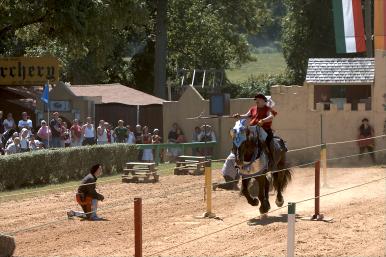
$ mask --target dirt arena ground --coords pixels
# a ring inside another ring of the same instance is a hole
[[[258,208],[250,206],[236,191],[213,191],[213,209],[218,219],[197,219],[205,210],[203,199],[203,176],[163,176],[158,184],[123,184],[119,182],[97,186],[99,191],[107,198],[100,206],[103,210],[98,213],[109,221],[92,222],[66,219],[66,209],[79,209],[74,202],[73,192],[55,193],[39,197],[2,201],[0,211],[0,231],[8,232],[57,220],[61,222],[16,234],[16,256],[133,256],[134,249],[133,198],[140,195],[143,199],[143,256],[286,256],[287,225],[286,208],[271,213],[267,219],[259,219]],[[296,220],[296,256],[385,256],[385,185],[385,179],[368,185],[321,198],[321,213],[334,218],[332,223],[316,222]],[[386,176],[385,169],[379,168],[331,168],[328,175],[329,188],[322,188],[321,194],[331,192]],[[313,168],[294,169],[293,181],[284,193],[285,201],[297,201],[313,196],[314,190]],[[308,216],[313,214],[313,201],[297,204],[296,210],[299,215]],[[275,197],[271,195],[271,207],[275,209]],[[220,180],[221,176],[214,170],[214,180]]]

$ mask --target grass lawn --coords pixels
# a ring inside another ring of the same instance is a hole
[[[75,181],[71,181],[59,184],[44,185],[40,186],[9,191],[0,192],[0,202],[2,202],[14,200],[18,200],[35,196],[40,196],[55,193],[72,191],[76,191],[79,184],[80,184],[80,179]],[[158,172],[160,176],[173,175],[175,164],[173,163],[167,163],[158,165]],[[98,184],[121,183],[121,174],[114,175],[98,178]],[[214,162],[212,165],[212,169],[220,169],[224,163],[220,162]]]
[[[241,82],[245,80],[252,75],[267,74],[275,74],[285,72],[286,64],[282,53],[277,52],[275,53],[257,53],[252,55],[256,58],[256,61],[246,63],[238,67],[226,71],[227,77],[233,82]]]

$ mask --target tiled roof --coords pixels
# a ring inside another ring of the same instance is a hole
[[[102,103],[119,103],[127,105],[140,105],[163,104],[164,100],[138,90],[128,87],[122,85],[118,83],[116,84],[108,84],[86,85],[72,85],[68,88],[77,96],[102,96]]]
[[[306,83],[321,84],[368,84],[374,82],[374,70],[375,72],[374,58],[310,58],[308,64],[306,79]]]

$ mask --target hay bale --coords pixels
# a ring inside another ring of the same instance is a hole
[[[10,236],[6,235],[0,234],[0,257],[9,257],[13,256],[14,251],[16,246],[14,238]]]

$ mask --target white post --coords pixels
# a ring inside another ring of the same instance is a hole
[[[137,105],[137,118],[136,125],[140,124],[139,123],[139,105]]]
[[[295,243],[295,211],[296,203],[289,203],[288,206],[288,228],[287,247],[287,257],[294,257]]]

